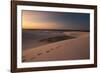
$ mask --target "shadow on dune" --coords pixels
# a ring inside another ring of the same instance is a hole
[[[74,37],[65,35],[63,32],[59,31],[45,31],[31,30],[23,30],[22,35],[22,46],[23,50],[37,47],[47,44],[60,41],[68,39],[76,38]]]

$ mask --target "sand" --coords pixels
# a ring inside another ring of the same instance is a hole
[[[64,32],[64,34],[76,37],[76,38],[71,39],[67,40],[57,41],[59,42],[54,42],[49,44],[43,45],[38,47],[25,50],[23,50],[23,58],[22,56],[23,62],[30,62],[45,61],[51,61],[66,60],[78,60],[85,59],[89,59],[89,32]]]

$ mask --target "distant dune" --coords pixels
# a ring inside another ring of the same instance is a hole
[[[55,33],[58,37],[60,35],[75,37],[75,38],[61,40],[56,42],[48,43],[50,44],[43,45],[36,47],[27,48],[25,49],[27,50],[23,49],[23,56],[22,58],[23,62],[32,62],[36,61],[34,62],[39,61],[49,61],[64,60],[72,60],[85,59],[89,59],[89,32],[79,32],[75,31],[77,32],[65,32]],[[50,32],[49,35],[50,37],[49,38],[51,37]],[[30,37],[32,37],[31,35]]]

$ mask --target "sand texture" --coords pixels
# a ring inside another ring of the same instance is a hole
[[[43,43],[45,44],[34,48],[28,49],[23,50],[22,54],[23,56],[22,58],[23,62],[30,62],[45,61],[54,61],[58,60],[56,61],[61,60],[76,60],[85,59],[89,59],[89,32],[62,32],[66,35],[67,35],[75,37],[75,38],[63,40],[62,41],[54,42],[47,44]]]

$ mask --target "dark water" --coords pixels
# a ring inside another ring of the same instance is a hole
[[[28,49],[36,47],[38,47],[44,44],[49,43],[55,42],[67,39],[70,39],[74,37],[66,36],[63,32],[65,31],[53,31],[39,30],[23,30],[22,33],[22,48],[24,49]]]

